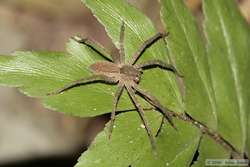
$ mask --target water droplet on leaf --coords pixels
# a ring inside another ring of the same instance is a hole
[[[140,127],[144,129],[145,129],[145,125],[143,124],[141,124]]]

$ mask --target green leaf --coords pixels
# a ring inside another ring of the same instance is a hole
[[[207,47],[208,57],[214,92],[215,92],[218,123],[218,132],[224,136],[227,140],[241,152],[243,153],[246,145],[247,115],[250,109],[249,97],[249,91],[247,91],[250,84],[249,76],[250,56],[249,52],[250,40],[250,33],[249,28],[236,6],[236,3],[232,0],[222,0],[218,1],[214,0],[204,0],[205,28],[207,40]]]
[[[200,133],[198,129],[187,123],[179,120],[175,120],[176,125],[178,130],[176,130],[169,126],[164,126],[160,134],[157,138],[157,142],[159,150],[158,155],[156,156],[150,156],[149,151],[145,151],[134,163],[133,161],[132,167],[150,167],[155,166],[159,167],[166,166],[172,167],[181,166],[189,166],[191,163],[196,150],[199,145],[200,137]]]
[[[211,86],[205,49],[205,44],[198,30],[198,28],[194,18],[191,13],[184,4],[182,0],[161,0],[161,11],[162,21],[166,27],[166,31],[170,31],[170,35],[167,41],[167,43],[171,58],[174,60],[177,67],[181,72],[184,76],[185,94],[184,99],[186,107],[186,112],[190,114],[194,118],[202,122],[207,124],[209,127],[216,128],[216,111],[213,92]]]
[[[88,70],[89,65],[99,60],[104,60],[104,58],[94,52],[88,47],[71,40],[69,43],[67,48],[70,54],[45,52],[17,52],[12,56],[0,56],[0,81],[1,85],[5,85],[17,87],[27,95],[34,97],[42,98],[43,103],[50,108],[63,112],[79,116],[94,116],[110,112],[115,87],[102,84],[94,84],[86,86],[80,86],[69,90],[59,95],[51,96],[45,95],[60,88],[66,84],[83,77],[91,75],[89,69]],[[121,109],[128,109],[131,105],[128,97],[124,96],[119,105]]]
[[[194,161],[194,165],[191,166],[193,167],[204,167],[207,159],[230,159],[230,153],[226,150],[220,145],[210,138],[206,136],[203,136],[200,143],[198,152],[199,152],[198,160],[195,163]]]
[[[157,32],[154,26],[150,20],[146,16],[140,12],[135,8],[124,0],[81,0],[92,12],[95,16],[104,26],[108,34],[118,49],[119,45],[120,27],[123,20],[125,24],[125,47],[126,61],[130,60],[132,56],[139,48],[143,43],[145,41],[155,35]],[[157,69],[155,70],[149,70],[143,74],[142,79],[140,83],[141,87],[149,91],[154,95],[166,106],[175,111],[183,112],[182,100],[176,82],[175,76],[166,71]],[[141,57],[138,61],[138,63],[151,59],[161,59],[168,62],[168,54],[165,48],[164,43],[162,40],[152,45]],[[155,85],[157,85],[158,89],[155,89]]]
[[[161,0],[162,7],[161,14],[167,30],[170,31],[170,36],[168,39],[168,47],[171,57],[175,58],[175,62],[178,69],[184,74],[185,93],[185,102],[187,111],[191,116],[212,128],[216,129],[235,147],[242,152],[244,151],[246,136],[246,117],[247,119],[246,111],[249,111],[249,100],[250,98],[248,88],[250,80],[246,77],[250,67],[249,54],[246,47],[249,46],[249,28],[240,14],[233,1],[222,1],[204,0],[205,22],[205,26],[207,41],[207,47],[205,47],[205,43],[196,25],[195,20],[184,4],[182,0]],[[207,143],[212,143],[207,139],[203,139],[199,148],[201,158],[199,164],[205,165],[203,159],[217,156],[227,158],[229,153],[221,151],[215,143],[210,146],[212,147],[207,147]],[[241,108],[236,106],[241,102]],[[224,61],[232,59],[228,63]],[[238,85],[234,85],[235,80]],[[233,76],[232,71],[236,72]],[[208,53],[205,52],[208,48]]]
[[[137,112],[128,112],[130,113],[121,114],[117,116],[116,120],[116,124],[112,134],[111,139],[108,139],[108,128],[101,132],[92,143],[90,147],[81,157],[76,167],[93,167],[100,166],[104,167],[117,166],[117,167],[122,166],[126,167],[130,165],[134,161],[145,151],[152,153],[151,146],[148,138],[146,132],[145,128],[142,127],[142,123],[139,116]],[[159,126],[160,128],[161,116],[152,112],[147,112],[146,116],[151,118],[150,122],[150,127],[154,129],[155,134],[157,129]],[[109,124],[106,125],[109,127]]]
[[[178,131],[169,126],[164,126],[161,133],[157,138],[157,155],[152,155],[152,150],[145,129],[141,127],[142,123],[136,112],[129,112],[131,113],[121,114],[116,118],[116,126],[110,140],[108,139],[106,134],[107,128],[97,136],[95,140],[90,147],[89,150],[82,154],[76,167],[94,167],[98,166],[107,167],[113,166],[120,167],[127,167],[130,165],[134,167],[146,166],[150,167],[154,165],[158,167],[163,166],[179,166],[187,164],[192,160],[193,153],[199,142],[199,131],[191,125],[186,125],[184,122],[176,121],[177,125]],[[155,114],[152,112],[147,112],[146,115],[151,118],[150,121],[150,125],[154,130],[155,134],[160,125],[161,119],[162,118],[160,114]]]
[[[250,120],[249,122],[250,118],[250,113],[248,113],[248,120],[247,133],[248,134],[247,139],[247,145],[245,150],[248,155],[250,154]]]

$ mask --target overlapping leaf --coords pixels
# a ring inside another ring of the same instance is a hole
[[[249,84],[249,79],[246,79],[246,72],[249,67],[249,55],[247,49],[249,42],[249,29],[237,10],[233,1],[204,1],[205,15],[206,23],[204,27],[207,32],[208,56],[206,56],[205,45],[196,25],[194,19],[191,14],[186,8],[181,0],[162,0],[162,17],[167,27],[167,30],[171,32],[168,43],[168,47],[170,51],[170,55],[175,57],[178,69],[182,70],[185,76],[185,90],[186,94],[185,101],[187,112],[195,118],[207,124],[208,126],[216,129],[241,152],[244,152],[246,133],[246,109],[249,108],[249,93],[246,91]],[[207,158],[219,157],[224,158],[230,158],[229,152],[221,150],[220,146],[207,138],[202,138],[199,151],[200,155],[199,162],[195,165],[204,165],[204,160]],[[207,147],[208,143],[213,143],[211,147]],[[239,101],[243,104],[239,109]],[[210,71],[212,75],[212,79],[210,79]],[[236,26],[231,25],[236,24]]]
[[[205,43],[200,32],[199,33],[198,28],[194,18],[189,10],[185,6],[182,0],[161,0],[162,8],[161,12],[162,16],[162,19],[166,26],[167,30],[171,32],[168,42],[168,47],[170,51],[170,55],[174,57],[176,61],[175,62],[178,68],[184,73],[185,93],[185,102],[187,111],[186,112],[196,119],[204,123],[210,127],[216,129],[217,127],[217,115],[215,106],[213,90],[212,89],[207,60],[206,58]],[[215,157],[221,155],[220,149],[207,149],[206,144],[211,141],[203,136],[199,149],[200,155],[199,159],[202,165],[204,165],[203,159],[204,155],[206,157],[212,153]],[[224,158],[229,158],[227,154],[223,154]],[[209,148],[217,148],[218,145],[216,145]]]
[[[249,64],[250,56],[249,52],[250,38],[250,34],[249,27],[236,8],[236,3],[232,0],[223,0],[219,1],[213,0],[204,0],[205,28],[207,40],[208,59],[216,100],[218,122],[218,131],[233,145],[241,152],[244,152],[246,144],[247,126],[247,117],[250,108],[248,87],[250,85],[250,81],[248,77]]]
[[[208,72],[208,65],[206,59],[205,45],[199,32],[194,18],[189,10],[185,6],[182,0],[161,0],[161,10],[162,20],[166,27],[166,31],[170,31],[170,35],[167,41],[168,43],[168,48],[170,52],[170,55],[175,61],[177,68],[180,69],[184,76],[185,90],[185,98],[186,112],[195,118],[207,124],[211,127],[216,127],[216,114],[214,100],[209,77]]]

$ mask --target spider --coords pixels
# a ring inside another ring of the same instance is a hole
[[[113,103],[113,109],[111,113],[111,117],[108,136],[111,137],[112,132],[114,124],[117,107],[120,98],[124,90],[126,89],[134,105],[137,110],[146,130],[153,150],[156,150],[156,146],[155,137],[153,134],[145,115],[144,109],[138,101],[138,98],[136,97],[136,93],[140,95],[143,98],[151,105],[160,111],[170,124],[175,128],[170,115],[165,107],[163,107],[157,99],[153,96],[144,90],[138,85],[144,70],[146,69],[158,67],[172,72],[179,76],[181,76],[177,71],[173,65],[169,64],[157,59],[153,60],[146,61],[140,64],[136,64],[137,60],[141,57],[145,50],[160,39],[163,39],[168,36],[168,33],[158,33],[149,39],[144,42],[137,51],[127,63],[125,63],[124,40],[125,24],[123,21],[120,28],[119,55],[112,55],[112,60],[107,58],[108,61],[98,61],[88,67],[94,73],[89,77],[84,77],[78,80],[74,81],[55,91],[48,94],[49,95],[54,95],[59,94],[76,86],[85,84],[89,84],[99,82],[106,84],[117,84],[118,86],[114,96]],[[92,46],[92,42],[86,39],[73,38],[78,42],[87,45],[100,55],[106,57],[100,51]]]

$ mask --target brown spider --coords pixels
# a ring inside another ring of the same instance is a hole
[[[145,91],[139,87],[140,78],[144,69],[149,68],[153,68],[157,67],[171,71],[180,76],[176,69],[171,65],[164,62],[160,60],[150,60],[140,64],[136,64],[137,61],[147,48],[153,44],[160,39],[166,37],[169,33],[158,33],[151,38],[145,41],[142,45],[127,64],[125,63],[124,42],[124,36],[125,26],[123,21],[122,23],[120,33],[120,42],[119,55],[117,56],[112,55],[112,61],[100,61],[93,64],[89,67],[93,74],[92,76],[88,77],[84,77],[78,80],[68,84],[54,92],[48,94],[53,95],[58,94],[79,85],[85,84],[89,84],[99,82],[103,82],[107,84],[118,84],[118,87],[114,96],[113,109],[111,114],[111,118],[109,130],[109,138],[110,138],[113,128],[118,103],[124,89],[126,89],[132,101],[138,112],[145,127],[152,146],[153,151],[156,151],[156,146],[155,139],[145,116],[144,110],[140,104],[135,94],[136,93],[142,97],[150,104],[160,111],[173,127],[175,127],[172,121],[171,116],[168,112],[166,108],[164,108],[156,98]],[[105,57],[101,52],[92,46],[91,42],[86,39],[75,38],[75,40],[88,46],[101,55]]]

